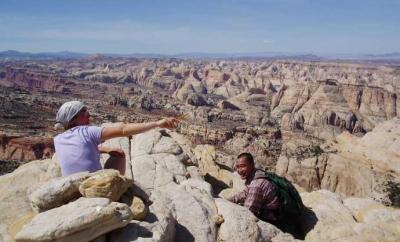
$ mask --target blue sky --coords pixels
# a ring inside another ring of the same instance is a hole
[[[191,52],[224,53],[267,52],[309,53],[320,54],[354,54],[369,53],[374,54],[394,52],[400,52],[400,0],[319,0],[214,0],[210,1],[184,0],[180,1],[168,0],[64,0],[0,0],[0,51],[11,49],[30,52],[61,51],[65,50],[78,52],[95,53],[154,53],[171,54]]]

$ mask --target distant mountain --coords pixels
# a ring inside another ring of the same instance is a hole
[[[394,60],[400,60],[400,53],[394,52],[396,53],[390,53],[374,55],[365,55],[365,58],[370,59],[377,59]]]
[[[207,59],[264,59],[262,58],[271,59],[292,59],[315,60],[320,60],[323,58],[312,54],[299,54],[279,52],[254,52],[232,53],[210,53],[194,52],[189,53],[183,53],[174,55],[171,57],[177,58],[181,58],[186,59],[184,58]]]
[[[0,58],[2,59],[19,60],[42,59],[61,59],[80,58],[86,56],[87,56],[87,54],[74,52],[65,51],[59,52],[45,52],[39,53],[21,52],[14,50],[9,50],[5,51],[0,51]]]
[[[45,52],[39,53],[21,52],[14,50],[9,50],[5,51],[0,51],[0,59],[16,60],[51,59],[71,59],[87,57],[99,56],[115,58],[168,58],[191,59],[286,59],[311,61],[334,60],[359,61],[391,61],[400,62],[400,53],[374,54],[342,54],[320,55],[301,53],[271,52],[255,52],[233,53],[217,53],[193,52],[174,54],[142,53],[120,54],[107,53],[93,54],[82,53],[66,51],[56,52]]]

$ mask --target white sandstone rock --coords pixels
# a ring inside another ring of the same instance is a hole
[[[106,198],[81,198],[68,204],[39,214],[34,217],[32,221],[25,225],[22,229],[16,236],[16,242],[32,241],[39,242],[51,241],[62,242],[72,241],[77,242],[85,242],[96,238],[103,234],[113,230],[127,225],[132,218],[132,214],[128,206],[124,204],[112,202]]]

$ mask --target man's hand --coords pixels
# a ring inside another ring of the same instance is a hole
[[[165,118],[161,120],[157,121],[157,126],[161,128],[166,128],[170,129],[172,128],[176,128],[177,125],[180,121],[177,119],[172,117],[170,118]]]

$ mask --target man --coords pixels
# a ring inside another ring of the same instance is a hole
[[[250,153],[243,153],[239,155],[235,165],[236,170],[240,176],[245,181],[246,188],[241,192],[228,199],[230,201],[238,204],[242,204],[246,207],[256,216],[260,219],[275,224],[280,218],[280,212],[281,204],[276,189],[275,185],[268,180],[264,172],[260,170],[256,170],[253,157]]]

